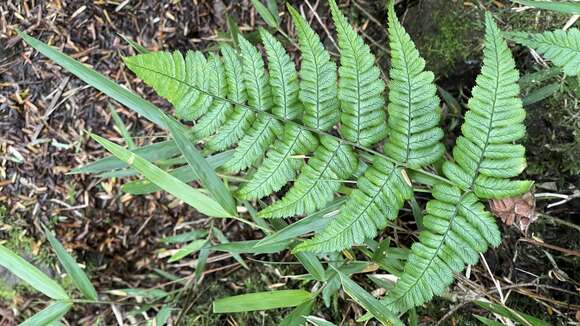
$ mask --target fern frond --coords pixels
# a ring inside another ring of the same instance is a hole
[[[227,115],[231,109],[231,104],[219,98],[226,98],[227,94],[227,85],[225,79],[225,73],[224,66],[220,57],[214,54],[210,54],[208,62],[209,93],[216,96],[213,101],[206,114],[202,117],[199,120],[192,130],[196,138],[204,138],[214,133],[226,121]]]
[[[483,67],[472,93],[472,97],[468,103],[469,110],[465,115],[465,121],[462,127],[462,134],[453,150],[454,163],[447,160],[442,167],[445,175],[460,188],[466,191],[474,190],[479,198],[502,198],[519,195],[531,188],[531,181],[515,181],[506,179],[520,174],[526,166],[523,147],[511,144],[524,136],[525,128],[523,124],[525,113],[519,96],[519,88],[517,83],[519,76],[509,49],[499,30],[490,15],[486,15],[486,32]]]
[[[204,114],[212,103],[213,98],[189,86],[193,85],[203,90],[208,90],[209,86],[209,80],[199,76],[206,76],[208,68],[207,61],[201,52],[194,52],[188,51],[185,60],[180,52],[176,51],[172,53],[168,52],[153,52],[124,58],[125,64],[141,79],[155,90],[157,94],[165,98],[175,107],[177,117],[187,120],[193,120]]]
[[[340,251],[353,245],[363,243],[366,239],[375,237],[378,229],[383,229],[386,225],[388,220],[392,220],[396,218],[400,209],[403,205],[405,200],[410,199],[412,195],[412,189],[403,176],[402,168],[376,156],[371,167],[368,168],[363,177],[358,180],[357,188],[351,194],[347,202],[342,208],[338,217],[312,239],[304,242],[294,248],[295,252],[303,251],[324,252]]]
[[[300,117],[302,113],[301,103],[298,100],[299,92],[298,78],[295,66],[293,62],[282,45],[277,39],[264,29],[260,29],[260,35],[267,55],[270,78],[270,85],[272,90],[273,100],[273,104],[272,113],[278,116],[289,120],[293,120]]]
[[[265,159],[255,173],[249,178],[249,182],[238,191],[238,195],[243,199],[256,199],[261,198],[281,189],[286,183],[296,178],[296,172],[300,170],[304,162],[303,158],[297,158],[292,156],[297,155],[303,155],[308,153],[316,148],[318,144],[318,140],[316,136],[310,132],[292,124],[287,124],[284,130],[284,133],[280,141],[276,143],[268,152]]]
[[[236,143],[244,136],[251,126],[255,119],[255,113],[240,106],[235,106],[228,114],[225,122],[218,132],[208,141],[207,145],[210,150],[219,151],[224,150]],[[242,68],[238,54],[231,46],[224,44],[221,47],[221,52],[224,62],[225,73],[227,88],[227,98],[237,103],[246,103],[247,99],[247,94],[244,82]]]
[[[441,158],[444,152],[444,146],[439,142],[443,137],[443,131],[438,126],[440,118],[439,101],[434,83],[434,74],[429,71],[424,71],[425,61],[420,55],[410,37],[398,20],[393,6],[389,6],[388,21],[389,25],[388,29],[391,49],[391,64],[389,90],[388,119],[388,141],[384,147],[385,153],[396,160],[414,168],[423,167]]]
[[[353,173],[358,165],[358,161],[351,147],[341,143],[333,138],[323,135],[320,139],[320,144],[315,151],[313,156],[302,169],[299,176],[292,187],[281,199],[270,206],[259,212],[258,216],[267,218],[274,217],[286,217],[312,213],[319,209],[324,208],[328,202],[332,200],[334,194],[339,188],[343,180],[349,178]]]
[[[251,128],[241,140],[235,150],[234,154],[230,160],[224,164],[224,169],[229,172],[234,173],[238,172],[249,167],[263,156],[268,148],[281,133],[282,128],[280,122],[273,118],[265,115],[260,115],[252,124]],[[243,65],[242,67],[244,83],[246,87],[248,99],[248,105],[262,111],[269,111],[272,107],[272,99],[270,87],[264,66],[264,62],[257,48],[240,35],[239,40]]]
[[[573,76],[580,76],[580,29],[576,28],[571,28],[566,31],[562,30],[549,31],[542,33],[525,33],[523,32],[509,33],[508,37],[516,42],[527,46],[533,48],[558,67],[562,67],[566,75]]]
[[[528,189],[531,184],[526,181],[512,181],[505,178],[516,176],[525,166],[522,147],[510,143],[522,137],[524,130],[522,122],[525,115],[518,97],[519,89],[517,84],[518,76],[512,56],[491,15],[487,12],[484,58],[481,74],[477,78],[462,129],[463,136],[459,137],[453,151],[454,163],[446,161],[443,166],[444,174],[457,186],[435,185],[432,192],[434,199],[427,203],[427,213],[423,220],[425,230],[420,233],[420,242],[413,244],[411,254],[405,266],[404,271],[396,285],[388,294],[385,300],[391,310],[401,312],[428,301],[435,295],[441,295],[453,280],[453,273],[463,271],[465,264],[476,264],[480,253],[485,252],[489,245],[497,246],[502,240],[494,219],[478,201],[477,197],[484,198],[515,195]],[[483,186],[489,186],[493,193],[484,191]]]
[[[349,23],[336,4],[335,0],[329,0],[333,20],[337,28],[340,57],[338,94],[341,105],[341,123],[340,130],[343,137],[348,140],[364,146],[370,146],[384,139],[386,135],[386,115],[384,109],[384,100],[382,94],[385,87],[384,83],[380,77],[380,71],[375,62],[375,58],[368,46]]]
[[[336,82],[337,76],[336,69],[336,65],[330,58],[330,56],[322,44],[318,36],[303,17],[292,7],[288,4],[288,9],[295,24],[299,42],[301,55],[300,84],[299,98],[304,107],[303,123],[308,127],[326,131],[333,127],[338,122],[339,116],[339,102],[337,98],[337,87]]]
[[[420,233],[419,242],[414,243],[403,273],[396,285],[388,294],[385,300],[388,308],[393,311],[402,312],[431,300],[434,295],[442,295],[445,290],[453,281],[453,274],[462,271],[465,266],[477,263],[480,253],[486,251],[489,245],[496,246],[501,242],[501,236],[494,219],[472,193],[461,194],[460,189],[445,185],[436,185],[432,188],[435,199],[428,202],[424,219],[424,226],[425,230]]]
[[[432,73],[423,71],[425,64],[408,35],[396,18],[393,5],[389,11],[389,31],[391,42],[392,56],[391,83],[389,99],[389,128],[390,136],[385,146],[385,152],[400,161],[412,167],[422,167],[440,158],[444,150],[443,146],[439,141],[444,133],[437,126],[439,120],[438,101]],[[306,251],[323,252],[338,251],[356,244],[361,244],[366,239],[376,236],[377,230],[385,227],[388,219],[395,219],[405,200],[412,198],[412,188],[405,179],[402,168],[377,157],[358,182],[357,188],[352,192],[337,218],[332,221],[316,236],[296,247],[294,251]]]

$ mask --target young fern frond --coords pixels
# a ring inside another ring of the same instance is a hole
[[[440,113],[432,73],[423,71],[425,64],[409,37],[397,19],[393,5],[388,12],[390,42],[392,54],[391,80],[389,94],[389,118],[388,122],[390,136],[384,150],[402,163],[417,167],[421,167],[431,163],[440,158],[445,150],[439,141],[444,134],[438,126]],[[377,157],[357,183],[357,188],[352,192],[337,218],[332,221],[312,239],[297,246],[293,251],[309,251],[322,252],[339,251],[357,244],[362,244],[366,239],[375,237],[378,230],[383,229],[389,220],[395,219],[405,200],[410,199],[413,195],[411,186],[404,176],[402,167],[395,165]]]
[[[497,246],[502,240],[494,220],[477,198],[500,198],[519,194],[529,189],[532,183],[525,181],[513,181],[506,179],[518,175],[525,166],[522,146],[510,144],[522,137],[524,132],[523,120],[525,113],[518,95],[518,73],[506,43],[491,16],[487,12],[484,57],[482,70],[476,81],[462,128],[462,134],[453,150],[454,163],[446,161],[443,168],[446,176],[458,186],[436,185],[432,191],[434,199],[427,203],[427,215],[423,218],[424,228],[420,235],[420,241],[413,244],[410,255],[400,279],[385,299],[390,310],[402,312],[428,301],[435,295],[440,295],[453,282],[453,273],[463,271],[465,264],[476,264],[479,254],[487,250],[488,245]],[[494,196],[488,196],[490,188],[494,191]]]
[[[527,33],[523,32],[507,33],[508,37],[514,41],[532,48],[536,50],[555,65],[563,68],[565,74],[571,76],[580,76],[580,29],[576,28],[571,28],[566,31],[562,30],[549,31],[542,33]]]
[[[341,122],[340,131],[343,138],[364,146],[370,146],[384,139],[386,135],[386,118],[382,93],[385,87],[384,83],[380,77],[380,69],[376,66],[374,55],[370,52],[370,48],[356,32],[339,9],[335,0],[330,0],[331,13],[337,30],[340,55],[338,94],[341,105]]]

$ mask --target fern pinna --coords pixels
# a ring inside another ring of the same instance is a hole
[[[339,251],[373,238],[392,221],[396,219],[405,202],[414,196],[408,170],[422,171],[425,167],[442,159],[445,149],[441,141],[444,135],[439,125],[441,114],[433,74],[425,69],[425,64],[411,39],[397,19],[392,1],[388,14],[391,61],[388,103],[385,109],[384,84],[371,51],[340,11],[334,0],[330,0],[330,11],[336,27],[340,57],[338,68],[315,32],[295,9],[288,7],[298,38],[301,62],[299,72],[281,42],[264,29],[259,31],[267,62],[267,71],[260,51],[240,34],[238,51],[226,43],[221,46],[221,55],[211,54],[206,58],[201,52],[189,52],[183,57],[180,53],[155,52],[125,58],[128,67],[176,107],[176,116],[195,122],[192,132],[211,151],[221,151],[235,146],[234,154],[222,168],[227,173],[246,171],[247,182],[242,183],[236,193],[238,198],[248,200],[260,199],[278,192],[288,183],[293,183],[279,198],[257,213],[262,218],[292,217],[312,213],[324,208],[340,192],[349,194],[338,215],[312,238],[297,245],[293,250],[320,253]],[[453,280],[453,273],[461,271],[466,264],[475,264],[489,246],[497,246],[501,238],[494,220],[479,199],[502,198],[521,194],[530,188],[531,182],[510,180],[525,168],[524,147],[514,144],[524,133],[523,121],[525,114],[518,96],[518,75],[508,48],[491,16],[487,13],[484,58],[482,70],[469,102],[462,133],[452,151],[453,160],[443,162],[443,174],[432,188],[433,199],[428,202],[419,241],[414,244],[398,283],[386,296],[385,303],[393,312],[402,312],[442,293]],[[354,179],[363,168],[353,190],[342,191],[346,181]],[[383,144],[383,155],[375,150],[379,143]],[[370,160],[362,151],[375,155]]]

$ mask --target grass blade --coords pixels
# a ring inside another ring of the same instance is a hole
[[[140,156],[149,161],[154,161],[161,160],[173,157],[179,154],[180,152],[173,140],[168,140],[141,147],[132,151],[134,154]],[[72,170],[69,174],[96,174],[104,172],[113,171],[111,170],[126,168],[127,164],[113,156],[109,156],[90,163],[84,166]]]
[[[204,245],[206,242],[205,238],[201,240],[195,240],[180,249],[174,254],[169,258],[168,262],[171,263],[180,260],[185,257],[200,250]]]
[[[155,318],[155,325],[158,326],[162,326],[166,324],[168,320],[171,315],[171,310],[170,306],[166,305],[164,305],[158,313]]]
[[[399,320],[397,316],[392,313],[378,300],[343,273],[336,269],[337,274],[339,275],[342,286],[344,290],[351,298],[375,317],[384,325],[397,325],[403,326],[404,324]]]
[[[196,286],[198,285],[201,280],[208,260],[210,251],[211,243],[208,238],[204,244],[198,256],[197,262],[195,270],[195,276]]]
[[[314,254],[306,252],[300,252],[294,254],[307,271],[318,281],[325,281],[325,270],[322,264]]]
[[[178,126],[176,122],[169,120],[166,121],[169,130],[179,149],[191,168],[191,170],[200,181],[204,188],[210,191],[210,192],[221,206],[229,213],[234,216],[236,215],[236,204],[230,192],[221,179],[216,174],[214,170],[207,161],[197,149],[192,141]]]
[[[48,325],[59,320],[71,307],[73,305],[69,302],[56,302],[42,310],[37,313],[19,325],[22,326],[31,326]]]
[[[304,325],[306,321],[305,316],[309,315],[312,311],[313,306],[314,304],[314,300],[310,300],[303,303],[298,306],[288,315],[282,320],[279,326],[293,326]]]
[[[261,0],[251,0],[252,3],[256,10],[264,21],[269,25],[274,28],[278,28],[278,21],[275,15],[278,13],[273,13],[265,6],[259,1]]]
[[[148,161],[137,155],[97,135],[91,134],[92,138],[99,143],[115,156],[129,165],[141,173],[146,178],[164,190],[185,202],[205,215],[216,217],[231,217],[232,215],[224,210],[216,201],[204,194],[199,190],[192,187],[182,182]]]
[[[552,83],[535,90],[531,92],[526,96],[522,100],[522,104],[525,106],[533,104],[541,101],[551,96],[560,90],[561,85],[558,83]]]
[[[87,299],[96,301],[98,298],[97,292],[91,283],[87,275],[78,265],[72,256],[68,253],[60,242],[56,238],[51,231],[50,231],[45,227],[43,227],[46,236],[49,242],[63,267],[72,279],[75,285],[85,297]]]
[[[245,253],[258,254],[273,253],[277,253],[286,249],[290,244],[291,240],[286,240],[278,242],[271,243],[263,245],[258,245],[258,241],[254,240],[249,240],[247,241],[241,241],[225,243],[222,243],[212,247],[211,249],[215,251],[220,251],[227,252],[231,254],[236,253]]]
[[[526,6],[535,7],[535,8],[556,11],[575,15],[580,14],[580,3],[578,2],[561,1],[557,2],[553,1],[547,1],[525,0],[512,0],[515,2]]]
[[[151,52],[146,48],[140,44],[133,40],[122,34],[118,34],[121,38],[133,48],[137,53],[142,54],[143,54]]]
[[[138,195],[147,194],[161,190],[161,189],[147,180],[137,180],[126,183],[120,189],[131,194]],[[215,169],[221,166],[231,158],[234,152],[233,150],[228,150],[228,151],[215,154],[208,157],[206,159],[211,168]],[[182,166],[168,172],[173,176],[185,183],[186,183],[196,180],[195,175],[192,174],[190,166]]]
[[[58,283],[51,279],[37,268],[4,246],[0,245],[0,265],[24,281],[37,290],[56,300],[68,300],[69,298],[65,291]]]
[[[67,55],[33,37],[23,32],[18,32],[20,37],[28,44],[47,57],[51,59],[56,63],[88,84],[109,96],[134,111],[165,129],[165,113],[159,108],[130,91],[122,87],[112,80],[90,68],[89,68]],[[185,129],[182,125],[177,122],[180,127]]]
[[[343,198],[336,200],[323,209],[306,217],[275,232],[258,241],[257,245],[260,246],[267,245],[291,239],[294,239],[299,236],[311,232],[316,232],[324,228],[332,219],[332,218],[338,214],[340,208],[344,201]]]
[[[212,234],[217,238],[220,243],[230,243],[230,242],[220,229],[213,227],[212,228]],[[240,255],[236,253],[232,253],[232,257],[242,266],[246,269],[250,269],[249,268],[245,262],[241,257]]]
[[[109,106],[115,127],[117,128],[120,135],[122,136],[126,143],[129,150],[133,150],[137,148],[130,134],[130,133],[125,124],[113,106]]]
[[[261,292],[228,297],[216,300],[213,304],[213,313],[223,313],[242,312],[264,310],[297,306],[311,299],[312,297],[311,293],[304,290],[282,290],[278,291]]]
[[[309,323],[315,326],[335,326],[337,325],[333,323],[323,319],[319,317],[313,316],[307,316],[306,319]]]

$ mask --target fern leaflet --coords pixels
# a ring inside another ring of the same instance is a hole
[[[542,33],[526,33],[522,32],[510,33],[507,36],[516,42],[533,48],[557,66],[562,67],[566,75],[573,76],[580,76],[580,29],[576,28],[571,28],[566,31],[562,30],[549,31]]]
[[[334,194],[339,188],[343,180],[349,178],[355,170],[358,165],[358,161],[351,147],[327,136],[320,137],[320,144],[314,153],[313,157],[309,159],[308,164],[303,167],[298,178],[290,190],[285,194],[283,198],[258,213],[259,217],[286,217],[312,213],[325,207],[327,203],[333,199]]]
[[[383,92],[385,86],[380,76],[380,71],[375,64],[375,58],[370,49],[349,23],[336,4],[335,0],[330,0],[331,13],[337,29],[340,54],[338,96],[341,103],[341,126],[340,130],[343,137],[348,140],[364,146],[370,146],[382,140],[386,135],[386,131]]]

